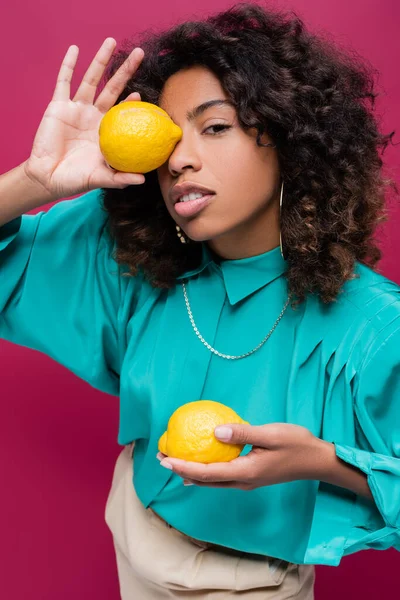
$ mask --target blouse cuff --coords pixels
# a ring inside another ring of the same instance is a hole
[[[336,455],[341,459],[364,472],[367,476],[367,480],[376,505],[386,525],[393,528],[400,528],[400,459],[376,453],[372,453],[345,445],[335,444]]]

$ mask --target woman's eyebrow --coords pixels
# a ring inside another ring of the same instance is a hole
[[[192,110],[187,111],[186,117],[189,122],[194,120],[208,109],[214,106],[230,106],[234,108],[236,107],[230,100],[220,99],[213,99],[215,100],[210,100],[203,103],[196,107]]]

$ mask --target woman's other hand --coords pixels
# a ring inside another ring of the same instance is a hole
[[[187,482],[202,486],[248,490],[263,486],[303,479],[319,479],[326,467],[326,455],[325,448],[326,442],[316,437],[307,429],[298,425],[283,423],[273,423],[259,426],[243,425],[229,425],[216,428],[215,435],[220,441],[238,444],[249,444],[253,446],[250,453],[228,462],[205,464],[186,461],[168,457],[160,453],[157,456],[163,466],[170,468]]]

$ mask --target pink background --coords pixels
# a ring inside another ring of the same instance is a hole
[[[95,390],[49,358],[37,352],[2,341],[0,345],[2,413],[0,421],[1,448],[0,471],[2,476],[0,516],[0,596],[9,600],[88,600],[118,600],[119,594],[112,539],[104,520],[104,510],[115,461],[120,450],[117,444],[118,399]],[[78,44],[80,53],[72,88],[72,96],[99,46],[107,36],[113,36],[119,42],[146,28],[159,29],[228,8],[234,2],[202,0],[197,11],[183,0],[165,3],[155,0],[144,3],[70,0],[65,3],[50,1],[32,2],[24,1],[3,6],[0,27],[0,51],[2,59],[0,173],[10,170],[29,156],[35,132],[52,94],[59,67],[69,44]],[[382,97],[378,104],[385,131],[399,130],[400,79],[398,75],[400,8],[399,0],[294,0],[290,3],[274,2],[275,6],[294,8],[313,30],[329,31],[337,41],[360,52],[380,70],[379,84]],[[393,549],[385,552],[367,551],[345,558],[339,568],[317,567],[316,598],[323,600],[392,597],[398,585],[399,556]],[[384,258],[379,269],[400,284],[400,268],[397,261],[400,251],[400,241],[397,232],[400,221],[400,209],[393,202],[391,219],[382,231]],[[392,175],[399,182],[399,148],[389,147],[384,157]]]

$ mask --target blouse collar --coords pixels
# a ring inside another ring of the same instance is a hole
[[[256,291],[270,283],[282,275],[287,270],[288,264],[286,260],[282,257],[279,246],[261,254],[246,258],[221,260],[218,264],[214,259],[212,254],[206,242],[202,242],[202,257],[199,266],[178,276],[176,280],[188,279],[198,274],[208,267],[215,270],[223,279],[230,304],[234,305]]]

